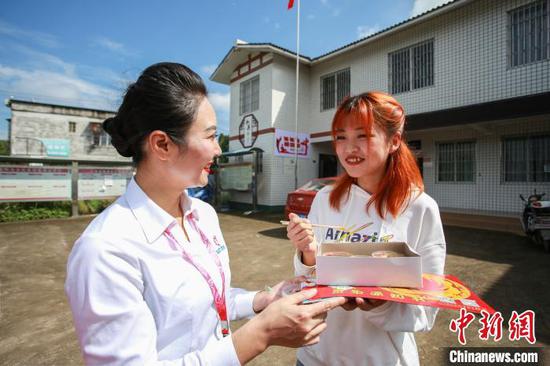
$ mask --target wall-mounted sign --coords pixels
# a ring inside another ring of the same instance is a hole
[[[222,190],[230,190],[247,191],[251,189],[253,173],[253,167],[251,163],[245,163],[243,164],[225,165],[219,168],[220,176],[220,182]]]
[[[125,192],[127,184],[130,180],[133,174],[133,170],[130,168],[84,168],[79,169],[78,192],[78,199],[84,200],[88,199],[105,198],[110,198],[122,195]]]
[[[310,135],[305,133],[297,133],[297,142],[295,142],[296,138],[295,132],[287,131],[276,129],[275,134],[275,155],[280,156],[292,157],[296,155],[296,147],[297,149],[297,156],[301,158],[310,158]]]
[[[46,201],[67,200],[71,200],[71,169],[63,167],[40,167],[18,166],[0,166],[0,202],[21,201]]]
[[[70,141],[66,139],[60,139],[38,138],[45,145],[46,151],[47,156],[51,156],[68,157],[70,154]]]
[[[244,148],[248,148],[253,146],[257,138],[258,134],[258,127],[259,123],[253,114],[248,115],[244,116],[239,126],[239,140],[241,144]]]

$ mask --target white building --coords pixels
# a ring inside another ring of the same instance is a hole
[[[102,122],[107,118],[113,116],[116,112],[109,111],[21,100],[11,98],[6,101],[6,105],[11,109],[11,115],[9,129],[10,155],[24,157],[55,157],[79,160],[88,160],[111,161],[116,160],[129,161],[129,159],[120,156],[110,142],[110,136],[102,129]]]
[[[518,193],[527,194],[533,190],[550,192],[550,0],[457,0],[318,57],[302,57],[300,66],[299,131],[310,135],[310,159],[298,159],[298,184],[321,175],[333,174],[334,159],[330,136],[330,124],[338,103],[347,95],[376,90],[390,92],[403,105],[407,114],[407,140],[417,151],[427,193],[436,199],[443,211],[475,212],[505,215],[522,210]],[[244,148],[239,139],[239,127],[244,117],[253,113],[258,123],[253,146],[263,149],[263,169],[258,178],[258,204],[273,208],[284,206],[287,192],[294,190],[293,158],[275,155],[277,130],[294,132],[295,94],[295,53],[269,43],[250,44],[238,42],[230,50],[211,77],[213,81],[230,85],[230,151]],[[251,203],[250,194],[234,194],[232,201]]]

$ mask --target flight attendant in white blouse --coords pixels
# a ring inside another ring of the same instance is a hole
[[[92,221],[74,245],[68,260],[65,290],[69,300],[85,364],[122,365],[238,365],[246,363],[272,345],[295,347],[317,343],[326,325],[324,319],[327,311],[346,302],[343,298],[311,305],[300,305],[303,300],[313,296],[314,292],[301,292],[280,299],[281,282],[270,291],[251,292],[230,287],[231,277],[227,247],[220,229],[216,213],[210,205],[186,195],[186,188],[206,185],[210,167],[215,156],[221,153],[216,137],[216,116],[207,98],[206,88],[198,75],[183,65],[172,63],[160,63],[148,67],[128,89],[116,116],[106,120],[102,126],[112,136],[112,143],[121,155],[133,158],[137,169],[124,194]],[[230,320],[254,317],[234,333],[230,331]]]

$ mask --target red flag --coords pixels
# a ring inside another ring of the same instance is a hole
[[[294,4],[294,0],[289,0],[288,5],[287,11],[288,10],[292,8]]]

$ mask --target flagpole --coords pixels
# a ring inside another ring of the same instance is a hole
[[[298,117],[299,83],[299,75],[300,41],[300,5],[301,1],[299,0],[297,2],[297,20],[296,25],[297,31],[296,44],[296,84],[295,91],[296,89],[295,106],[295,141],[294,139],[295,155],[294,157],[295,161],[294,168],[295,172],[295,189],[299,188],[298,187],[298,137]]]

